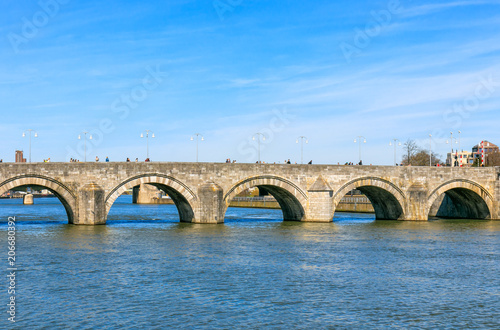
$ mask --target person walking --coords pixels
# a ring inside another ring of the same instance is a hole
[[[105,160],[107,162],[109,162],[109,157],[107,156]]]

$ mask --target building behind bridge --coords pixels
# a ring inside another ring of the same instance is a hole
[[[457,150],[452,153],[448,153],[446,163],[447,166],[458,167],[464,167],[481,166],[482,162],[483,149],[484,147],[485,166],[500,166],[500,148],[495,144],[486,140],[478,144],[473,147],[471,152],[462,150],[461,151]]]
[[[26,162],[26,158],[23,158],[23,151],[21,150],[16,150],[15,153],[15,162],[18,163],[24,163]]]

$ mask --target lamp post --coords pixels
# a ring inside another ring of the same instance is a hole
[[[458,132],[459,136],[458,140],[459,148],[459,152],[462,152],[461,147],[461,133],[463,133],[459,130]]]
[[[462,158],[463,156],[461,146],[461,133],[463,133],[459,130],[458,132],[459,136],[458,140],[459,148],[460,158],[458,159],[459,163],[459,167],[462,166],[462,162],[463,158]]]
[[[392,146],[394,141],[394,164],[397,165],[397,146],[401,146],[401,143],[399,139],[393,139],[393,143],[392,140],[389,145]]]
[[[430,167],[432,167],[432,134],[429,134],[430,142],[429,152],[430,162]]]
[[[81,139],[81,134],[84,134],[84,162],[86,162],[86,153],[87,155],[86,146],[86,142],[87,138],[86,137],[89,132],[87,131],[83,131],[78,137],[78,139]],[[92,140],[92,135],[89,135],[89,139]]]
[[[34,132],[34,136],[35,138],[39,136],[38,135],[36,131],[32,129],[28,129],[24,131],[22,135],[24,137],[26,136],[26,132],[29,132],[29,161],[31,164],[31,133]]]
[[[255,133],[253,137],[252,136],[252,140],[256,140],[256,136],[257,136],[258,146],[258,163],[261,163],[260,152],[260,144],[261,138],[259,137],[262,137],[262,141],[265,141],[265,135],[262,133]]]
[[[453,136],[453,132],[450,132],[450,140],[447,140],[446,143],[451,145],[450,162],[450,167],[454,167],[453,154],[453,141],[455,140],[455,144],[459,144],[459,141],[455,138]],[[459,134],[461,133],[459,130]]]
[[[354,143],[358,143],[359,145],[359,164],[361,164],[361,141],[363,141],[363,143],[366,143],[366,138],[363,136],[357,136],[357,139],[354,139]]]
[[[204,141],[204,139],[203,135],[199,133],[195,133],[194,135],[196,136],[196,162],[198,162],[198,142],[200,135],[201,137],[201,141]],[[191,141],[195,140],[193,139],[195,138],[191,137]]]
[[[305,143],[308,144],[308,140],[307,137],[303,136],[299,136],[296,140],[296,143],[299,143],[299,139],[300,139],[301,145],[301,164],[303,164],[303,143],[305,139]]]
[[[145,131],[146,135],[147,147],[147,155],[146,159],[150,160],[149,159],[149,133],[151,133],[151,137],[154,138],[155,138],[154,132],[153,132],[150,130],[146,129]],[[142,138],[144,138],[144,134],[142,132],[140,136]]]

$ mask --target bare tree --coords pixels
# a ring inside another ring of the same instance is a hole
[[[500,152],[494,152],[496,153],[491,153],[487,155],[486,160],[486,166],[500,166]]]
[[[403,164],[406,165],[412,165],[413,157],[416,155],[420,148],[419,147],[414,140],[410,139],[408,139],[404,144],[404,151],[405,149],[407,155],[403,156]]]

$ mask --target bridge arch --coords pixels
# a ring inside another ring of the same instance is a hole
[[[21,187],[27,186],[34,187],[38,187],[49,190],[57,197],[64,207],[68,218],[68,223],[73,224],[75,219],[77,207],[76,196],[74,192],[68,187],[55,179],[48,177],[37,175],[32,175],[28,174],[26,175],[22,175],[10,178],[0,183],[0,195],[10,190]]]
[[[405,216],[406,197],[403,191],[396,185],[384,179],[376,177],[362,177],[350,181],[344,185],[335,193],[333,201],[335,209],[346,194],[355,189],[360,190],[370,201],[375,211],[377,221],[378,220],[403,220]]]
[[[231,200],[242,192],[252,187],[265,188],[277,201],[283,213],[283,219],[286,221],[300,221],[304,219],[308,196],[303,189],[296,184],[289,180],[278,176],[270,175],[260,175],[247,178],[236,183],[230,188],[224,196],[224,215],[231,202]]]
[[[192,222],[194,218],[194,211],[197,200],[196,194],[184,183],[171,176],[155,173],[147,173],[128,178],[117,185],[108,193],[105,199],[106,209],[106,218],[113,204],[119,196],[123,194],[125,191],[141,184],[147,184],[155,186],[159,189],[164,191],[173,201],[177,208],[181,222]]]
[[[428,199],[428,208],[430,212],[434,211],[438,217],[461,219],[491,219],[492,213],[494,209],[494,197],[481,185],[473,181],[464,179],[456,179],[444,183],[433,190]]]

